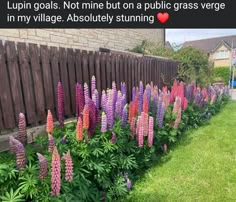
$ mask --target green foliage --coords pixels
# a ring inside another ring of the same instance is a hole
[[[230,67],[215,67],[213,70],[213,81],[215,82],[220,81],[218,80],[225,82],[223,83],[227,85],[229,83],[230,75]]]
[[[156,162],[162,152],[162,148],[163,144],[171,145],[175,144],[185,131],[191,128],[196,128],[213,115],[219,111],[227,100],[227,97],[218,97],[214,105],[207,104],[206,108],[200,109],[190,103],[187,109],[182,112],[182,120],[177,130],[172,127],[176,117],[172,112],[173,105],[168,106],[165,116],[163,128],[159,129],[155,123],[154,138],[154,145],[151,147],[148,146],[147,138],[145,137],[143,148],[139,148],[136,140],[131,134],[129,124],[123,129],[119,120],[116,119],[113,131],[116,135],[116,142],[112,143],[110,140],[112,136],[112,132],[108,130],[105,134],[100,132],[100,125],[97,126],[92,138],[88,138],[86,129],[84,132],[84,141],[77,141],[75,131],[76,123],[71,123],[62,128],[55,128],[52,134],[56,141],[56,145],[61,156],[69,150],[73,160],[74,173],[72,182],[67,182],[64,180],[65,166],[63,162],[61,164],[62,183],[60,196],[50,197],[51,185],[51,154],[47,150],[47,135],[38,136],[34,145],[27,145],[26,149],[27,159],[27,166],[24,170],[18,171],[15,167],[15,160],[14,155],[4,153],[0,155],[0,195],[2,201],[10,201],[14,202],[23,201],[83,201],[100,201],[104,200],[111,201],[125,197],[128,192],[126,181],[124,176],[127,174],[129,178],[133,183],[149,168]],[[49,175],[43,180],[38,179],[38,173],[39,167],[36,152],[43,154],[48,161]],[[60,139],[66,135],[66,143],[62,144]]]
[[[178,72],[178,80],[180,80],[184,81],[188,83],[195,81],[196,83],[200,83],[203,85],[210,84],[211,82],[212,72],[213,68],[209,63],[207,54],[203,53],[203,52],[195,48],[191,47],[187,47],[179,49],[176,51],[174,51],[170,49],[157,44],[145,41],[143,41],[141,45],[139,45],[133,49],[131,51],[144,54],[147,55],[154,55],[168,58],[173,59],[180,62]]]

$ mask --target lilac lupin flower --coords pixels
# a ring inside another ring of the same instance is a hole
[[[116,115],[120,120],[122,116],[122,95],[120,91],[118,91],[118,95],[115,109]]]
[[[116,135],[113,131],[112,133],[112,138],[110,140],[113,145],[116,141]]]
[[[84,98],[83,89],[81,84],[77,83],[76,86],[76,115],[77,117],[81,116],[82,110],[83,112],[84,104],[84,100],[85,100]]]
[[[103,111],[106,112],[107,100],[107,98],[105,90],[103,90],[102,93],[101,102],[101,106]]]
[[[139,100],[138,105],[138,109],[139,115],[142,111],[143,105],[143,85],[142,81],[140,81],[139,88],[139,98],[138,102]]]
[[[46,159],[42,154],[38,153],[37,153],[39,164],[39,179],[45,179],[43,178],[47,177],[48,173],[48,164]]]
[[[136,95],[136,88],[134,86],[132,89],[132,101],[134,102]]]
[[[162,100],[160,98],[158,104],[157,119],[158,127],[161,128],[162,128],[163,124],[164,115],[165,111],[165,106]]]
[[[101,132],[103,133],[107,132],[107,117],[105,113],[103,112],[102,111],[102,116],[101,121],[102,119],[101,128]]]
[[[157,114],[157,109],[158,99],[158,95],[154,93],[153,99],[152,112],[153,115]]]
[[[126,86],[125,82],[121,82],[121,91],[122,95],[126,95]]]
[[[10,136],[10,141],[14,144],[16,157],[16,161],[17,169],[21,170],[25,168],[26,164],[26,158],[24,145],[19,141],[12,136]]]
[[[61,137],[61,144],[66,144],[67,142],[66,135],[63,135],[62,139]]]
[[[57,101],[58,107],[57,105],[58,120],[61,127],[65,126],[64,125],[64,101],[63,90],[61,82],[58,82],[57,91]]]
[[[146,94],[149,104],[151,100],[151,87],[148,83],[146,86]]]
[[[89,94],[89,89],[87,83],[84,83],[84,92],[85,104],[88,104]]]
[[[117,99],[117,91],[116,84],[113,80],[112,85],[112,96],[113,108],[113,112],[115,110],[115,106]]]
[[[127,187],[127,189],[130,190],[132,188],[132,184],[131,180],[127,177],[127,183],[126,181]]]
[[[112,90],[110,90],[108,91],[108,95],[107,108],[106,106],[107,110],[107,121],[109,130],[112,130],[114,122],[114,115],[113,106],[113,102],[112,97],[113,99],[112,93],[113,95]]]
[[[92,76],[91,83],[91,94],[93,94],[96,88],[96,80],[95,76]]]
[[[97,89],[95,89],[94,92],[96,99],[96,105],[98,109],[99,107],[99,94]]]
[[[122,128],[126,128],[125,127],[127,123],[128,116],[127,105],[125,105],[123,109],[122,115],[122,119],[121,124]]]
[[[94,103],[96,107],[97,107],[96,103],[97,105],[96,100],[96,96],[93,92],[92,96],[92,100]]]

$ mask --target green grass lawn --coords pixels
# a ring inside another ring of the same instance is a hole
[[[223,202],[232,201],[236,201],[236,102],[231,102],[225,106],[220,113],[211,119],[208,124],[197,129],[192,130],[187,133],[176,146],[170,149],[168,155],[164,156],[157,165],[153,167],[137,182],[136,182],[133,190],[125,201],[125,202],[130,201],[136,202],[143,201],[147,202],[170,201],[200,201],[204,202],[217,201]]]

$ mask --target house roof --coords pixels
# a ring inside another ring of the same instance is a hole
[[[172,50],[173,50],[173,48],[168,40],[167,42],[166,40],[165,44],[165,48]]]
[[[217,48],[222,44],[223,44],[230,49],[232,46],[232,41],[233,43],[233,48],[236,48],[236,35],[231,35],[233,36],[226,36],[213,38],[201,39],[203,40],[188,41],[183,44],[183,47],[186,47],[191,46],[199,49],[207,53],[214,51]]]

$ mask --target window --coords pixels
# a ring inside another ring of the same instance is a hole
[[[229,58],[229,51],[227,50],[218,50],[220,51],[216,51],[215,54],[215,59],[225,59]]]

